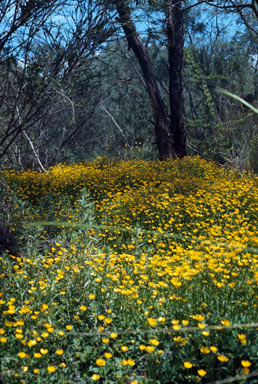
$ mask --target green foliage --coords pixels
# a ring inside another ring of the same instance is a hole
[[[253,171],[258,174],[258,135],[256,134],[251,141],[250,146],[250,152],[249,156],[250,166]]]
[[[8,184],[0,172],[0,257],[2,252],[7,250],[13,252],[14,252],[17,247],[17,241],[16,237],[13,232],[12,224],[12,220],[15,213],[16,203],[15,199],[13,195],[9,193]]]
[[[258,114],[258,109],[253,106],[246,101],[240,97],[224,89],[218,88],[217,91],[218,92],[226,95],[231,97],[236,100],[240,102],[248,108],[257,114]]]
[[[204,104],[206,109],[206,113],[207,115],[206,119],[213,120],[215,117],[215,109],[214,102],[207,84],[207,80],[213,80],[217,78],[216,75],[211,74],[208,76],[204,73],[200,66],[195,60],[193,52],[189,49],[187,47],[184,51],[185,64],[187,69],[186,75],[190,82],[196,83],[197,86],[200,87]]]
[[[245,35],[236,36],[228,42],[226,37],[220,37],[207,45],[204,37],[187,47],[185,57],[186,64],[185,69],[185,93],[188,137],[189,142],[202,154],[223,164],[227,163],[240,168],[249,168],[249,161],[250,143],[257,130],[257,117],[243,105],[216,93],[216,87],[231,89],[233,93],[242,97],[247,103],[256,105],[257,101],[257,75],[251,59],[254,54],[252,45],[244,44]],[[201,87],[205,83],[205,89]]]
[[[257,157],[258,149],[257,134],[255,134],[253,138],[252,138],[250,142],[249,159],[250,165],[252,170],[257,173],[258,171],[258,155]],[[226,90],[219,88],[218,87],[217,92],[218,92],[225,95],[230,97],[238,101],[255,113],[258,114],[258,109],[253,106],[240,97]]]

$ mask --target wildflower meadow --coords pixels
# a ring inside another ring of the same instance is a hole
[[[258,177],[252,174],[229,170],[195,156],[163,162],[134,160],[125,161],[102,158],[80,164],[58,164],[46,172],[5,170],[1,176],[8,186],[8,223],[17,242],[15,249],[5,249],[0,258],[0,337],[1,383],[99,383],[112,384],[161,383],[258,383],[258,236],[257,232],[258,196]]]

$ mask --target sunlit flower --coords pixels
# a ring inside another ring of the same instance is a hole
[[[221,324],[227,327],[231,325],[231,322],[228,320],[221,320]]]
[[[104,359],[98,358],[100,359],[96,359],[96,365],[102,367],[106,365],[106,361]]]
[[[19,352],[18,355],[20,358],[24,358],[28,355],[24,352]]]
[[[247,342],[246,335],[244,334],[238,334],[238,336],[237,334],[238,338],[242,344],[246,344]]]
[[[204,377],[207,373],[208,372],[202,369],[200,369],[197,371],[199,376]]]
[[[150,318],[147,319],[148,322],[150,326],[155,327],[157,325],[157,321],[154,319],[150,317]]]
[[[204,354],[209,354],[211,350],[210,348],[206,346],[202,346],[200,349],[200,352]]]
[[[41,348],[40,351],[40,352],[42,355],[46,355],[48,353],[48,349]]]
[[[154,346],[146,346],[145,351],[149,353],[150,353],[154,352],[155,348]]]
[[[159,345],[159,341],[156,339],[151,339],[150,338],[149,343],[155,346],[158,346]]]
[[[243,360],[242,359],[241,364],[244,368],[247,368],[251,366],[251,362],[247,360]]]
[[[49,373],[54,373],[56,371],[56,367],[54,366],[48,366],[47,370],[48,370]]]
[[[37,343],[37,342],[34,338],[33,340],[29,340],[27,344],[29,347],[35,346]]]
[[[218,355],[217,358],[219,361],[224,362],[228,362],[229,360],[229,358],[223,355]]]
[[[43,304],[41,308],[41,312],[42,312],[46,311],[49,307],[48,304]]]

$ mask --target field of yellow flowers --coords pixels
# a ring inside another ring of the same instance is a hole
[[[65,165],[61,164],[49,169],[47,173],[7,171],[2,173],[9,187],[9,196],[12,206],[9,222],[18,241],[17,253],[6,249],[1,256],[0,287],[0,350],[1,372],[0,380],[3,384],[20,383],[100,383],[111,384],[162,383],[197,383],[258,382],[258,180],[256,176],[225,169],[196,157],[166,162],[144,161],[120,161],[101,158],[82,164]]]

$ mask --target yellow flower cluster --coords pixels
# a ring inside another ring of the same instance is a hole
[[[203,377],[211,382],[220,368],[247,373],[255,366],[248,352],[252,342],[258,341],[255,332],[249,338],[250,331],[234,330],[234,323],[255,322],[258,303],[258,237],[257,232],[258,194],[258,178],[251,175],[242,175],[196,157],[160,163],[152,161],[114,161],[99,159],[83,164],[57,165],[44,174],[31,171],[23,172],[9,171],[4,173],[10,187],[26,205],[17,207],[13,221],[23,218],[24,233],[20,240],[32,242],[33,227],[25,226],[32,221],[54,221],[58,225],[51,228],[40,223],[37,235],[42,244],[34,251],[29,246],[26,254],[15,256],[9,255],[13,264],[8,284],[0,294],[0,304],[3,314],[0,326],[0,339],[5,355],[13,355],[18,364],[13,370],[23,378],[28,372],[39,375],[47,382],[45,374],[64,375],[71,366],[81,367],[90,366],[93,371],[85,373],[90,380],[97,381],[111,372],[123,372],[124,377],[136,372],[142,372],[142,378],[131,377],[129,382],[143,382],[148,375],[145,371],[153,364],[162,367],[170,359],[172,364],[187,375],[186,382],[197,382]],[[2,257],[2,267],[7,270],[6,261]],[[82,190],[87,190],[88,196],[83,195]],[[114,382],[123,380],[114,376]]]

